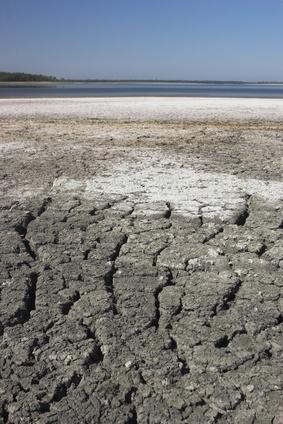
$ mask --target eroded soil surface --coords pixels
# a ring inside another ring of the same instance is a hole
[[[283,240],[281,164],[282,128],[280,124],[153,123],[113,122],[85,120],[6,119],[1,121],[1,163],[0,252],[1,256],[0,339],[1,343],[0,390],[0,423],[80,424],[85,423],[150,423],[232,423],[245,424],[260,423],[281,424],[283,420],[282,389],[282,296]],[[114,181],[136,164],[137,175],[121,181],[126,189],[120,191]],[[170,185],[167,180],[173,175],[172,165],[183,185]],[[165,182],[163,195],[156,171]]]

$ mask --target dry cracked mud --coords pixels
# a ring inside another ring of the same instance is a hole
[[[283,247],[282,192],[280,155],[282,151],[282,127],[280,123],[251,124],[126,122],[73,119],[22,118],[10,119],[6,117],[1,119],[1,158],[0,253],[1,257],[0,292],[0,423],[80,424],[85,423],[157,424],[186,423],[281,424],[283,420],[282,388],[282,289]]]

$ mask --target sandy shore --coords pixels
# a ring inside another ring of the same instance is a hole
[[[282,422],[282,344],[283,194],[282,171],[283,139],[283,100],[219,99],[116,99],[80,99],[0,100],[0,357],[0,421],[10,424],[31,423],[136,423],[140,424],[163,423],[231,424],[258,423],[278,424]]]

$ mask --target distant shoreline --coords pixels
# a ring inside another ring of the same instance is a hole
[[[283,81],[277,81],[259,80],[255,81],[247,80],[235,80],[229,79],[225,80],[209,79],[165,79],[151,78],[147,79],[127,78],[122,79],[120,78],[63,78],[65,77],[58,78],[53,75],[37,74],[21,72],[14,72],[0,71],[0,84],[15,84],[19,85],[26,84],[38,85],[42,84],[47,85],[51,84],[52,85],[60,83],[121,83],[119,84],[128,83],[143,83],[148,84],[152,83],[157,84],[157,83],[176,84],[213,84],[217,85],[226,84],[242,85],[249,84],[283,84]]]
[[[67,84],[99,84],[103,83],[110,84],[133,84],[137,83],[144,84],[201,84],[206,85],[210,84],[221,85],[229,84],[234,85],[283,85],[283,80],[282,82],[278,81],[277,82],[271,81],[232,81],[194,80],[109,80],[105,79],[85,80],[75,80],[57,79],[59,80],[49,81],[0,81],[0,86],[7,86],[11,85],[15,86],[20,86],[24,85],[29,86],[33,86]]]

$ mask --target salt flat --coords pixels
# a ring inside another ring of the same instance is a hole
[[[192,120],[197,121],[208,120],[240,120],[249,121],[256,120],[283,121],[283,99],[213,98],[176,98],[172,97],[156,98],[144,97],[134,98],[127,97],[119,98],[114,98],[60,98],[20,99],[0,99],[0,117],[40,116],[51,117],[88,117],[100,119],[147,120]]]

